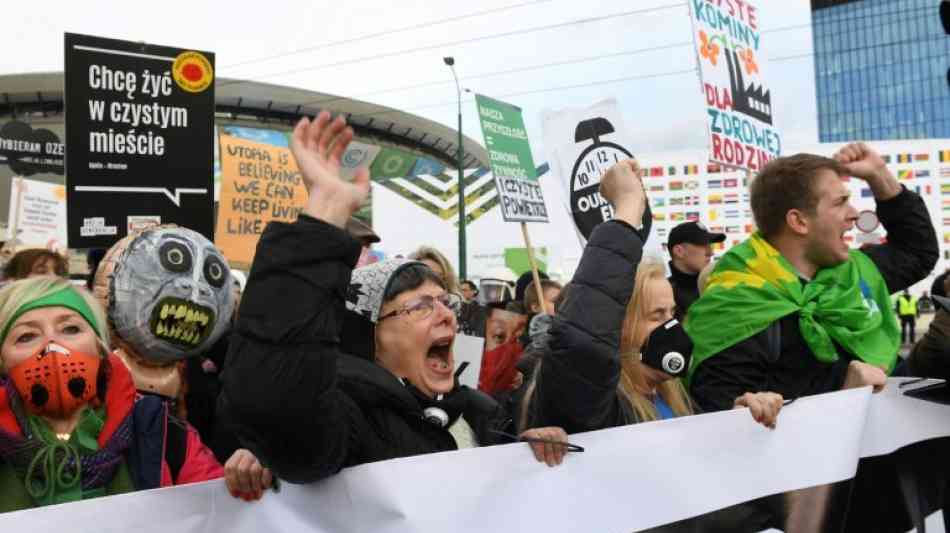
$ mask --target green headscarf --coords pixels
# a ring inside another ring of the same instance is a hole
[[[10,330],[18,318],[27,312],[40,308],[51,307],[63,307],[75,311],[85,319],[96,333],[99,338],[103,338],[99,325],[92,310],[84,298],[72,287],[67,286],[60,290],[49,294],[43,297],[24,303],[13,313],[8,321],[2,325],[2,335],[0,335],[0,345],[4,342]]]

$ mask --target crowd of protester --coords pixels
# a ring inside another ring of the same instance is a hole
[[[619,161],[601,178],[600,191],[615,215],[592,232],[574,275],[566,285],[529,272],[517,279],[459,280],[449,260],[436,248],[425,244],[404,258],[375,261],[370,251],[380,236],[353,215],[370,191],[365,170],[350,181],[340,178],[340,156],[354,135],[343,119],[324,114],[298,122],[290,144],[308,191],[315,191],[295,222],[271,222],[262,235],[250,273],[203,271],[233,293],[233,316],[221,317],[228,327],[200,353],[172,363],[183,385],[177,393],[160,394],[141,386],[136,367],[117,355],[124,346],[115,332],[117,321],[90,292],[105,250],[88,253],[89,281],[85,286],[67,282],[67,260],[51,251],[25,249],[6,262],[0,305],[0,512],[224,477],[233,496],[255,501],[280,479],[304,484],[330,477],[349,466],[406,456],[523,441],[527,457],[554,467],[566,460],[568,434],[743,408],[756,423],[775,429],[784,405],[800,397],[856,387],[885,388],[888,375],[950,377],[950,280],[944,273],[920,302],[906,290],[932,273],[939,253],[935,232],[922,198],[898,183],[872,148],[860,143],[847,145],[831,158],[801,153],[767,163],[750,184],[752,212],[758,232],[714,261],[712,246],[726,239],[695,221],[676,226],[668,237],[669,265],[642,255],[652,230],[648,199],[636,160]],[[771,527],[791,531],[905,531],[917,517],[904,503],[894,463],[879,458],[862,461],[854,480],[767,497],[662,527],[657,531],[757,531]],[[878,215],[888,234],[887,243],[852,250],[844,237],[858,219],[842,177],[864,180],[876,198]],[[460,385],[453,344],[460,334],[485,337],[481,369],[458,369],[478,374],[478,389]],[[930,503],[943,502],[947,471],[934,463],[918,487]],[[947,452],[945,439],[926,442],[910,462]],[[936,314],[918,343],[915,318],[930,306]],[[907,359],[898,356],[902,343],[911,345]],[[162,266],[177,269],[174,251]]]

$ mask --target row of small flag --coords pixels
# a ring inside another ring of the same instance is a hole
[[[673,222],[692,221],[696,221],[700,220],[701,213],[698,211],[691,211],[667,213],[654,211],[653,216],[654,221],[662,222],[668,220]],[[721,218],[728,219],[741,219],[741,210],[737,209],[721,210]],[[720,211],[711,208],[708,213],[707,220],[714,222],[720,219]],[[750,210],[745,210],[745,219],[751,219],[752,215]]]
[[[881,156],[885,163],[890,163],[892,162],[900,164],[919,162],[925,162],[930,160],[930,154],[926,153],[919,153],[915,154],[907,153],[899,153],[892,155],[883,155]],[[942,150],[937,153],[939,162],[950,162],[950,150]]]
[[[921,170],[916,170],[902,169],[897,171],[897,178],[900,180],[907,180],[917,178],[930,178],[931,176],[930,170],[925,169]],[[941,167],[939,171],[939,177],[944,178],[950,178],[950,167]]]
[[[648,183],[647,187],[649,192],[662,192],[666,190],[672,191],[693,190],[700,188],[700,181],[696,180],[671,180],[665,185],[661,183]],[[740,182],[738,178],[730,178],[728,179],[715,179],[707,181],[707,188],[712,189],[722,189],[737,188]],[[743,178],[742,182],[743,186],[747,185],[747,181]]]
[[[656,166],[644,168],[644,177],[650,177],[673,176],[678,174],[689,175],[698,175],[700,166],[695,164],[679,166],[674,165],[668,166]],[[706,167],[706,173],[719,173],[723,171],[720,165],[714,164],[708,164]]]
[[[700,195],[686,195],[666,198],[658,197],[651,198],[651,206],[655,208],[668,206],[698,206],[702,204],[702,199]],[[740,195],[737,191],[736,193],[712,193],[706,195],[706,203],[710,205],[727,204],[738,204],[740,201]],[[749,193],[743,193],[741,197],[743,201],[749,202]]]
[[[686,165],[655,166],[644,168],[644,177],[656,177],[682,175],[699,175],[700,165],[695,164]],[[881,156],[885,163],[905,164],[930,161],[930,154],[926,153],[919,153],[915,154],[907,153],[900,153],[898,154]],[[706,174],[713,174],[728,171],[716,163],[710,163],[706,165]],[[950,149],[936,152],[940,163],[950,163]],[[950,176],[950,167],[941,170],[941,175]],[[943,174],[945,170],[948,174]]]

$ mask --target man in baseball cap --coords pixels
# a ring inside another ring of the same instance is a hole
[[[710,262],[713,255],[711,244],[724,242],[726,238],[725,234],[719,233],[710,233],[702,223],[694,221],[689,221],[678,225],[671,230],[667,244],[671,259],[669,264],[671,273],[669,280],[674,290],[674,297],[677,309],[676,316],[679,320],[683,320],[690,305],[699,297],[698,276],[705,266]]]
[[[358,240],[362,245],[361,255],[356,266],[359,267],[364,266],[374,261],[370,253],[372,244],[380,242],[381,238],[375,233],[369,225],[360,220],[355,217],[351,216],[347,222],[345,228],[346,232],[352,237]]]

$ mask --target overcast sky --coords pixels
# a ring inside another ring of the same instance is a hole
[[[522,106],[536,153],[540,151],[542,110],[584,106],[612,96],[618,99],[640,153],[705,147],[704,125],[694,52],[686,2],[671,0],[482,0],[478,2],[439,2],[431,0],[366,0],[342,2],[287,0],[214,2],[167,0],[159,2],[75,1],[51,0],[39,7],[33,2],[5,2],[3,16],[6,23],[0,35],[0,73],[16,73],[63,70],[63,32],[83,33],[216,52],[218,76],[245,78],[347,96],[400,109],[455,127],[457,122],[455,84],[441,57],[452,54],[463,87]],[[761,25],[777,125],[785,133],[786,146],[818,142],[809,5],[808,0],[758,0]],[[472,95],[463,94],[463,114],[465,134],[482,142]]]

